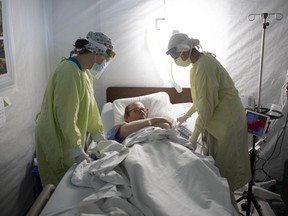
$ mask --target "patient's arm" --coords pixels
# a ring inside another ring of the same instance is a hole
[[[152,124],[153,126],[162,128],[163,129],[171,129],[171,124],[164,122],[160,122],[158,123]]]
[[[159,127],[163,129],[170,129],[172,126],[171,122],[170,122],[165,118],[157,117],[153,117],[155,118],[150,118],[137,120],[127,123],[127,122],[122,125],[119,130],[117,136],[118,138],[123,139],[125,138],[132,133],[137,131],[145,127],[150,126],[150,122],[151,122],[151,126]]]
[[[165,118],[161,118],[155,117],[156,118],[151,118],[150,120],[152,124],[152,126],[159,127],[163,129],[168,129],[172,128],[172,123]]]

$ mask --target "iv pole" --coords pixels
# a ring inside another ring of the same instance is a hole
[[[258,90],[257,107],[257,112],[259,112],[260,104],[261,104],[260,101],[261,95],[262,81],[263,65],[264,48],[265,38],[265,31],[267,27],[268,25],[269,27],[269,22],[267,22],[268,13],[265,13],[260,16],[263,16],[263,25],[262,32],[261,49],[260,63],[259,80]]]
[[[262,82],[263,64],[264,51],[265,37],[265,33],[266,29],[269,25],[269,22],[267,22],[267,19],[269,15],[275,15],[275,19],[278,21],[282,19],[282,14],[278,13],[263,13],[261,14],[250,14],[248,17],[249,21],[253,21],[254,20],[256,16],[261,16],[263,19],[263,27],[262,32],[261,49],[259,79],[258,91],[257,106],[257,111],[259,114],[261,103],[260,104],[261,95]],[[250,153],[251,170],[252,174],[251,180],[248,185],[248,193],[236,201],[238,202],[245,198],[246,200],[247,198],[246,216],[250,216],[250,211],[251,203],[252,201],[259,215],[260,216],[262,216],[261,209],[261,208],[252,192],[252,188],[254,184],[255,170],[254,171],[255,166],[256,154],[255,149],[255,145],[257,141],[257,137],[253,134],[253,144]]]
[[[263,19],[262,37],[261,44],[261,52],[260,59],[259,78],[258,92],[257,105],[257,111],[258,113],[261,105],[260,101],[261,97],[262,80],[263,66],[264,49],[265,39],[265,33],[266,29],[269,25],[269,22],[267,22],[267,19],[269,15],[275,15],[275,19],[278,21],[282,19],[283,15],[280,13],[264,13],[260,14],[250,14],[248,17],[249,21],[254,21],[254,20],[256,16],[261,16]]]

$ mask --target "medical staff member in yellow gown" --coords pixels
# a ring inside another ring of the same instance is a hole
[[[101,75],[110,61],[115,55],[112,43],[110,38],[101,32],[89,32],[85,38],[80,38],[75,42],[73,51],[71,51],[69,58],[63,58],[50,78],[45,93],[40,113],[36,116],[36,154],[41,181],[43,186],[49,183],[57,185],[65,173],[75,162],[79,164],[84,160],[90,161],[89,157],[84,151],[84,145],[86,137],[86,133],[89,132],[96,143],[104,139],[102,122],[94,95],[93,86],[93,78],[98,79]]]
[[[227,178],[231,192],[243,186],[251,180],[251,171],[248,150],[248,136],[245,112],[238,91],[235,87],[234,83],[228,73],[215,57],[215,55],[209,53],[199,52],[196,48],[200,47],[199,40],[190,38],[185,34],[181,33],[176,33],[169,39],[167,54],[173,58],[176,64],[183,67],[187,67],[191,64],[190,76],[191,94],[193,101],[193,106],[183,115],[178,118],[179,124],[181,124],[189,118],[194,112],[198,112],[195,128],[190,138],[190,141],[194,147],[199,135],[205,131],[208,135],[209,155],[213,156],[216,164],[222,176]]]

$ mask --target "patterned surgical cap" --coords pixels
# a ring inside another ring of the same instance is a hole
[[[106,55],[106,51],[109,50],[113,50],[113,47],[112,42],[110,38],[104,34],[100,32],[89,32],[86,37],[89,43],[86,45],[85,46],[86,49],[97,54],[102,55]]]

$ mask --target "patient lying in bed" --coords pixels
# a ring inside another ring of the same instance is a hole
[[[188,149],[189,141],[180,136],[178,131],[171,129],[171,122],[165,118],[147,118],[147,111],[143,105],[138,102],[127,108],[125,122],[115,127],[114,128],[114,137],[122,142],[107,140],[97,148],[99,159],[88,164],[84,162],[77,166],[72,176],[71,182],[76,186],[89,187],[95,189],[94,193],[83,200],[77,207],[77,212],[83,213],[131,215],[135,216],[140,215],[156,216],[167,215],[202,215],[225,216],[237,214],[231,202],[230,192],[228,183],[226,179],[221,177],[218,169],[214,164],[213,157],[200,155]],[[133,115],[139,119],[130,119]]]
[[[107,139],[111,140],[115,140],[119,142],[123,142],[124,139],[129,135],[143,128],[148,126],[152,126],[159,127],[163,129],[170,129],[172,128],[172,124],[169,120],[165,118],[159,117],[148,118],[148,112],[149,110],[144,107],[143,103],[139,102],[132,102],[132,103],[126,106],[125,108],[124,119],[126,121],[121,124],[115,126],[107,132]]]

